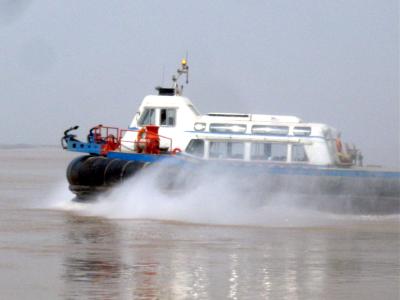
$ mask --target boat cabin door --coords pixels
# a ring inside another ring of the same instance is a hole
[[[163,136],[168,137],[172,139],[172,149],[168,149],[171,150],[175,147],[174,139],[176,139],[178,134],[176,124],[177,126],[177,108],[159,108],[159,114],[158,112],[159,118],[159,134]],[[164,148],[171,147],[171,145],[169,141],[165,139],[161,139],[160,142],[160,148]]]
[[[148,125],[155,125],[159,126],[159,135],[166,137],[171,138],[173,143],[172,148],[174,147],[174,138],[176,138],[178,133],[176,125],[177,125],[177,108],[173,107],[146,107],[140,117],[138,122],[138,126],[142,127]],[[170,141],[164,138],[160,138],[160,148],[166,149],[171,147]]]

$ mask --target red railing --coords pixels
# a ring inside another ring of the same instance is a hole
[[[141,139],[139,136],[139,131],[141,130],[120,129],[119,131],[119,135],[118,140],[120,144],[119,149],[119,151],[123,152],[124,150],[127,151],[136,151],[143,146],[143,143],[146,143],[147,138]],[[158,136],[160,140],[160,144],[161,146],[162,142],[166,140],[168,145],[168,149],[172,151],[172,139],[158,134]],[[128,145],[132,145],[131,147]]]
[[[117,139],[118,138],[120,129],[116,127],[112,127],[100,125],[98,125],[92,129],[93,131],[94,137],[94,141],[97,142],[105,141],[108,137],[113,137]]]
[[[163,136],[156,133],[151,132],[146,128],[138,130],[120,129],[116,127],[112,127],[108,126],[99,125],[91,129],[90,133],[93,142],[99,144],[103,144],[102,150],[102,154],[105,154],[110,151],[131,152],[143,152],[151,141],[158,140],[157,146],[161,145],[163,141],[167,140],[168,150],[172,150],[172,139],[168,137]],[[147,133],[141,137],[142,133]]]

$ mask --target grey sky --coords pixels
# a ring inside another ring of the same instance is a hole
[[[180,60],[188,49],[191,81],[185,92],[202,112],[223,111],[297,115],[307,121],[328,123],[342,131],[344,140],[355,143],[362,149],[367,163],[378,163],[388,165],[400,164],[399,150],[399,3],[395,0],[341,0],[288,1],[284,0],[256,1],[108,1],[0,0],[0,128],[2,132],[0,143],[57,143],[64,129],[75,124],[81,125],[83,135],[90,126],[100,123],[127,127],[143,96],[153,92],[154,86],[161,84],[164,67],[164,83],[168,83]]]

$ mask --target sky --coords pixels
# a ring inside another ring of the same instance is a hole
[[[0,144],[28,143],[33,144],[57,144],[65,128],[78,124],[83,138],[89,128],[99,123],[127,127],[145,95],[154,93],[155,85],[170,85],[170,78],[187,52],[190,70],[190,83],[183,91],[203,114],[212,111],[296,115],[306,121],[326,123],[341,131],[343,139],[358,146],[363,152],[366,163],[390,166],[400,166],[399,54],[399,2],[395,0],[291,0],[203,1],[61,0],[0,0],[0,127],[1,131]]]

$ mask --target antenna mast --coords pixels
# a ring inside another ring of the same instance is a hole
[[[178,81],[181,75],[184,74],[186,75],[186,84],[190,83],[189,82],[189,67],[187,64],[187,57],[188,55],[186,53],[186,58],[182,59],[181,61],[181,65],[179,69],[177,69],[177,74],[172,76],[173,86],[176,95],[181,95],[183,91],[183,85],[179,86],[179,85]]]

